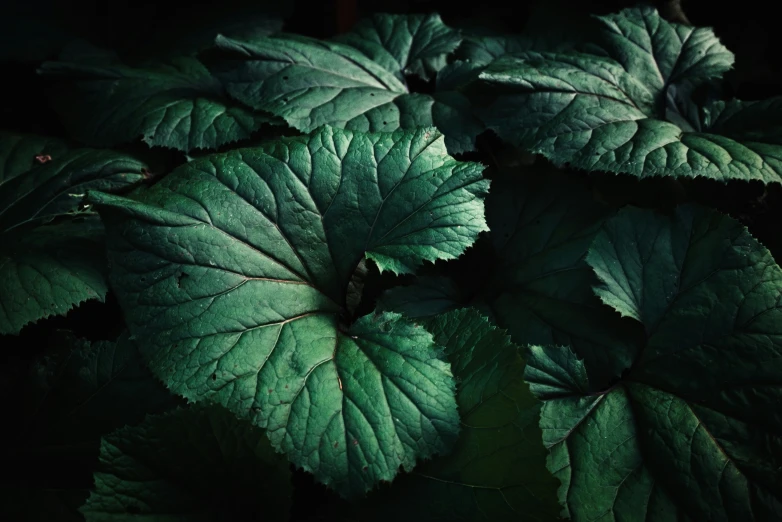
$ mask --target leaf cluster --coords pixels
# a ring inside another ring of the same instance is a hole
[[[665,21],[654,8],[639,7],[596,18],[570,40],[449,28],[438,15],[374,15],[331,40],[280,32],[281,22],[269,16],[175,39],[153,59],[72,42],[38,68],[68,139],[0,130],[0,335],[24,337],[32,325],[91,300],[116,299],[123,314],[118,339],[91,341],[64,331],[43,355],[7,358],[4,382],[13,434],[5,458],[18,483],[3,492],[7,520],[176,521],[292,519],[311,491],[292,479],[306,474],[333,495],[334,520],[585,521],[774,521],[782,519],[782,268],[742,222],[699,202],[700,187],[755,183],[771,189],[782,183],[782,97],[748,102],[721,98],[719,84],[735,58],[711,30]]]

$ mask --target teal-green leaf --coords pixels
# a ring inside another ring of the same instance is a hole
[[[393,314],[366,315],[351,325],[345,324],[348,287],[361,259],[370,258],[383,270],[405,273],[414,271],[424,260],[456,259],[486,227],[482,199],[489,187],[478,164],[457,162],[446,154],[442,136],[433,129],[368,135],[325,127],[308,136],[280,140],[255,148],[210,156],[185,164],[133,200],[95,193],[90,196],[107,222],[113,284],[132,332],[142,340],[152,368],[174,391],[193,401],[216,401],[267,430],[274,446],[286,452],[292,461],[345,495],[360,494],[380,480],[392,480],[400,465],[409,470],[417,459],[446,451],[455,439],[458,423],[450,369],[429,334]]]
[[[356,48],[370,59],[401,79],[406,75],[416,75],[425,80],[429,80],[446,65],[448,56],[460,45],[461,39],[459,32],[445,25],[437,13],[404,15],[379,13],[358,22],[348,33],[339,35],[335,40]]]
[[[140,422],[146,414],[163,412],[180,404],[146,368],[136,347],[125,333],[115,342],[102,341],[91,343],[65,335],[53,336],[52,341],[53,348],[29,366],[20,364],[4,366],[2,381],[4,395],[7,399],[5,439],[7,443],[3,450],[4,468],[15,479],[3,488],[0,512],[4,520],[84,520],[76,511],[87,497],[92,483],[92,474],[98,455],[101,436],[125,425]],[[15,368],[19,370],[17,376],[12,376]]]
[[[254,112],[234,102],[227,97],[219,81],[194,57],[179,57],[165,63],[136,68],[119,63],[101,65],[72,62],[45,62],[40,69],[41,74],[56,76],[61,79],[54,92],[53,103],[68,131],[74,138],[93,146],[112,146],[141,139],[150,146],[173,148],[186,152],[196,149],[215,149],[225,144],[248,138],[265,123],[272,123],[270,116]]]
[[[564,383],[558,395],[540,396],[546,401],[541,420],[545,442],[552,448],[550,469],[562,469],[567,476],[561,494],[574,521],[604,518],[611,520],[774,521],[782,517],[782,417],[779,410],[781,384],[782,272],[771,256],[740,223],[713,210],[686,205],[667,216],[628,207],[606,223],[591,245],[587,260],[601,280],[595,290],[606,304],[643,325],[647,334],[628,369],[616,375],[615,385],[589,394]],[[551,357],[528,362],[542,374],[552,375],[580,362],[554,363]],[[534,394],[542,382],[538,374],[526,373]]]
[[[486,265],[470,270],[467,276],[470,281],[448,284],[442,279],[421,278],[410,286],[391,290],[381,298],[381,306],[393,311],[420,317],[467,305],[474,306],[508,332],[516,345],[549,344],[573,345],[580,356],[594,361],[590,371],[595,383],[604,383],[614,375],[612,368],[624,368],[632,359],[632,351],[640,329],[620,321],[617,314],[605,308],[593,294],[594,275],[583,259],[591,242],[604,220],[612,214],[612,208],[595,201],[585,182],[549,167],[540,168],[536,165],[522,171],[503,175],[493,181],[491,194],[487,199],[487,220],[490,230],[487,248],[477,253]],[[609,351],[617,345],[627,347],[627,354],[618,356]],[[595,329],[595,324],[607,325]]]
[[[627,173],[642,178],[650,176],[703,177],[724,181],[731,179],[758,180],[764,183],[779,183],[782,176],[782,123],[782,104],[778,98],[762,102],[767,110],[760,119],[759,112],[749,109],[753,104],[732,103],[742,108],[732,118],[741,125],[709,126],[697,132],[682,128],[676,123],[665,120],[665,108],[658,105],[657,94],[648,90],[640,80],[630,75],[617,63],[607,58],[586,54],[528,53],[514,57],[503,58],[491,64],[480,76],[484,97],[476,111],[488,126],[505,139],[561,163],[568,163],[580,169]],[[744,131],[752,125],[758,125],[769,132],[748,134]]]
[[[87,522],[105,522],[136,519],[155,522],[195,522],[231,520],[256,520],[283,521],[288,520],[292,491],[289,465],[282,455],[276,454],[261,430],[219,406],[195,406],[185,409],[181,408],[158,416],[148,416],[142,424],[122,428],[104,437],[100,446],[100,459],[95,476],[95,486],[86,503],[80,509]]]
[[[721,44],[712,29],[667,22],[652,6],[625,9],[619,13],[596,17],[600,25],[600,34],[603,46],[609,56],[615,59],[631,75],[646,87],[658,103],[663,103],[668,88],[684,80],[694,85],[720,77],[732,67],[735,56]]]
[[[325,124],[336,127],[365,132],[384,132],[430,126],[437,126],[446,136],[446,143],[453,154],[473,149],[475,136],[484,128],[473,114],[468,100],[461,93],[448,91],[431,96],[419,93],[409,93],[407,87],[392,73],[348,45],[289,35],[284,35],[249,41],[218,37],[216,44],[231,56],[213,68],[231,96],[250,107],[271,113],[284,119],[290,125],[304,132],[309,132]]]
[[[16,334],[27,324],[49,316],[64,314],[77,304],[88,299],[103,299],[106,292],[103,228],[96,214],[78,210],[87,190],[94,189],[112,192],[128,188],[144,179],[145,164],[136,158],[119,152],[85,149],[72,149],[62,141],[43,137],[2,132],[0,136],[0,334]]]
[[[405,513],[414,512],[420,520],[481,521],[552,521],[557,519],[560,509],[556,499],[557,482],[545,469],[546,451],[542,443],[538,421],[540,404],[532,395],[522,377],[525,364],[518,347],[512,343],[505,332],[493,326],[474,309],[461,309],[424,320],[423,325],[433,333],[435,341],[444,347],[458,383],[457,399],[462,418],[462,433],[451,454],[421,464],[410,473],[401,477],[389,487],[369,495],[366,501],[368,520],[399,520]]]

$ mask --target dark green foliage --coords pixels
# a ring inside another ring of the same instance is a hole
[[[533,15],[526,33],[452,27],[436,14],[375,14],[329,40],[283,32],[280,20],[261,9],[194,18],[192,31],[172,27],[154,44],[132,39],[112,51],[70,37],[79,31],[66,24],[23,52],[1,54],[34,64],[68,140],[0,130],[0,339],[3,343],[2,391],[7,400],[5,461],[14,482],[0,498],[3,520],[90,521],[300,521],[307,505],[323,519],[347,521],[775,522],[782,519],[782,271],[764,241],[779,230],[752,220],[782,201],[782,97],[742,101],[721,96],[735,57],[710,29],[670,22],[650,6],[579,20],[544,10]],[[119,306],[111,340],[58,332],[45,352],[27,346],[31,327],[43,330],[84,301],[109,298]],[[2,25],[12,40],[31,22],[27,14]]]

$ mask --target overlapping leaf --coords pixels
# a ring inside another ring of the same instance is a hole
[[[444,346],[458,382],[457,398],[462,418],[462,432],[452,454],[421,464],[413,472],[398,479],[389,488],[370,495],[367,499],[367,517],[372,520],[397,520],[412,510],[421,520],[482,521],[547,521],[557,519],[559,508],[556,498],[557,481],[545,470],[545,451],[538,426],[540,403],[534,399],[522,377],[524,366],[519,347],[513,344],[503,331],[493,326],[475,310],[461,309],[424,320],[423,325],[433,333],[435,341]]]
[[[541,418],[544,440],[551,449],[549,468],[557,471],[563,483],[560,496],[574,521],[642,519],[650,520],[773,521],[782,516],[782,467],[782,420],[778,408],[782,378],[780,335],[782,272],[769,254],[739,223],[714,211],[687,205],[668,217],[630,208],[608,221],[593,242],[587,260],[602,281],[595,290],[606,304],[644,325],[647,339],[636,350],[633,363],[613,387],[591,393],[584,366],[568,349],[536,347],[525,375],[534,393],[546,401]],[[613,347],[613,355],[621,358],[624,348]]]
[[[760,119],[750,103],[733,105],[744,108],[733,115],[744,129],[756,124],[771,131],[763,134],[755,133],[750,136],[731,127],[705,124],[697,131],[681,124],[680,118],[667,121],[670,90],[679,86],[690,87],[722,73],[730,67],[733,58],[708,30],[685,27],[665,22],[652,10],[630,10],[603,20],[610,39],[609,54],[617,59],[582,53],[527,53],[501,59],[491,64],[480,76],[486,97],[479,112],[488,126],[505,138],[559,162],[565,162],[582,169],[629,173],[638,177],[659,176],[690,177],[703,176],[719,180],[738,179],[777,183],[782,175],[782,141],[779,137],[782,119],[780,100],[767,101],[765,117]]]
[[[604,219],[611,215],[611,208],[595,202],[585,184],[552,168],[539,169],[536,165],[525,172],[501,177],[493,182],[492,192],[487,201],[487,219],[490,230],[490,246],[479,254],[486,262],[479,272],[471,269],[467,278],[481,281],[472,285],[478,289],[474,296],[462,290],[463,282],[449,283],[442,279],[423,279],[410,286],[393,289],[381,299],[382,307],[419,317],[470,304],[478,308],[507,330],[516,344],[572,344],[582,356],[596,362],[590,369],[596,382],[605,382],[613,376],[611,368],[622,368],[632,360],[632,354],[618,355],[609,352],[610,348],[618,345],[630,348],[639,331],[619,321],[616,314],[604,308],[592,293],[593,274],[583,260],[589,245]],[[595,324],[612,325],[595,329]]]
[[[470,150],[474,144],[474,138],[483,128],[469,109],[469,102],[462,94],[449,91],[432,96],[418,93],[409,93],[407,87],[391,72],[351,47],[340,43],[320,41],[297,36],[285,35],[250,41],[242,41],[223,37],[217,38],[217,45],[237,58],[215,66],[216,73],[222,80],[231,96],[254,109],[266,111],[283,118],[293,127],[307,133],[324,124],[347,129],[367,132],[390,131],[436,125],[445,135],[448,148],[454,153]]]
[[[127,188],[144,179],[145,164],[132,156],[111,151],[69,148],[65,143],[47,138],[3,132],[0,136],[0,334],[18,333],[24,325],[48,316],[64,314],[75,305],[87,299],[102,299],[107,291],[103,250],[103,229],[96,214],[78,212],[87,189],[98,189],[111,192]]]
[[[289,465],[283,456],[274,452],[263,432],[246,421],[240,421],[230,412],[218,406],[196,407],[180,409],[158,416],[148,416],[141,425],[121,428],[101,439],[99,468],[95,473],[95,487],[86,503],[80,510],[88,522],[112,521],[129,517],[151,520],[203,521],[234,520],[287,520],[292,491]]]
[[[16,379],[11,377],[10,368],[6,368],[3,378],[8,400],[6,436],[7,444],[3,452],[6,471],[14,476],[14,481],[4,487],[0,510],[5,520],[82,520],[76,510],[85,499],[92,484],[92,471],[97,460],[100,437],[126,424],[140,422],[147,413],[157,413],[176,406],[178,402],[150,373],[143,364],[139,352],[126,334],[116,342],[99,341],[93,344],[67,336],[59,336],[59,347],[35,362],[28,372],[22,371]]]
[[[141,139],[149,145],[178,149],[186,152],[196,149],[214,149],[226,144],[247,138],[263,124],[272,121],[269,116],[253,112],[229,99],[218,80],[194,57],[181,57],[164,64],[151,65],[145,68],[133,68],[119,62],[101,65],[76,62],[45,62],[39,72],[64,78],[54,91],[54,104],[70,134],[78,140],[94,146],[112,146]]]
[[[335,39],[359,50],[370,59],[395,75],[400,79],[404,79],[404,75],[416,75],[428,81],[446,65],[448,56],[460,45],[461,39],[459,32],[446,26],[438,14],[428,14],[398,15],[379,13],[361,21],[347,33],[339,36]]]
[[[361,493],[381,479],[392,480],[399,467],[410,470],[417,459],[449,450],[459,426],[450,370],[429,333],[390,313],[367,316],[347,325],[346,298],[353,273],[363,258],[372,259],[381,270],[410,273],[424,260],[454,259],[486,228],[481,198],[489,183],[481,179],[479,165],[457,162],[447,155],[442,138],[434,129],[367,135],[326,127],[310,135],[196,160],[180,168],[133,200],[94,193],[91,197],[108,223],[112,279],[132,331],[143,341],[152,369],[176,392],[194,401],[216,401],[267,430],[274,446],[286,452],[291,460],[345,495]]]

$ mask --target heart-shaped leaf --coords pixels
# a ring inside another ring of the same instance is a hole
[[[457,258],[486,227],[481,198],[488,186],[477,164],[457,162],[447,155],[442,138],[434,129],[367,135],[325,127],[308,136],[271,142],[263,147],[210,156],[184,165],[133,200],[96,193],[89,196],[107,221],[113,283],[132,332],[142,341],[152,369],[176,392],[194,401],[216,401],[267,430],[274,446],[286,452],[291,460],[345,495],[362,493],[380,480],[391,480],[400,466],[410,470],[417,459],[446,451],[455,440],[458,424],[451,372],[430,334],[390,313],[362,317],[350,325],[346,300],[353,273],[366,256],[382,270],[410,273],[424,260]]]

